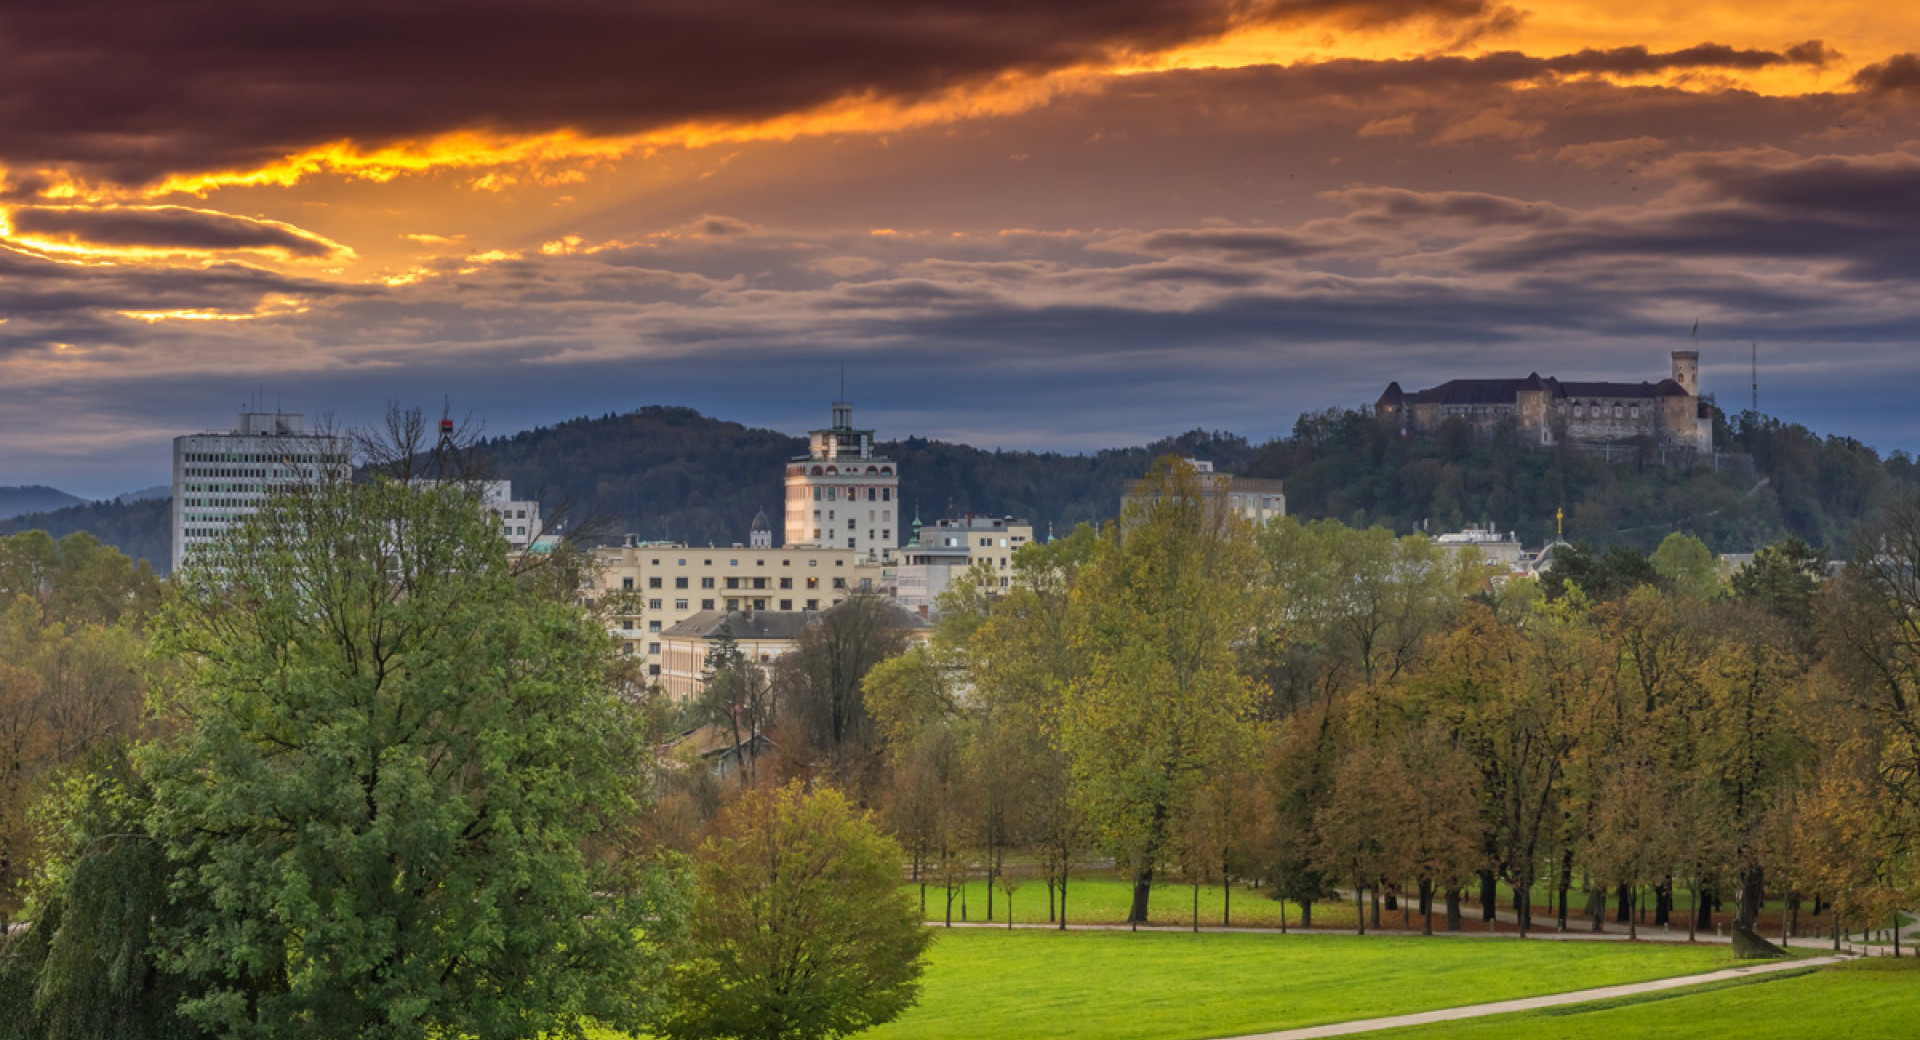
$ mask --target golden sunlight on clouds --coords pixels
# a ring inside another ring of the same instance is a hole
[[[1800,0],[1744,0],[1716,3],[1661,0],[1621,4],[1618,0],[1546,0],[1514,6],[1519,17],[1480,34],[1462,36],[1457,27],[1415,21],[1354,31],[1330,25],[1263,25],[1244,28],[1220,38],[1150,56],[1121,71],[1142,71],[1318,62],[1339,59],[1392,60],[1446,53],[1469,55],[1515,50],[1535,57],[1637,46],[1656,52],[1682,50],[1705,42],[1756,50],[1778,50],[1816,38],[1843,56],[1827,66],[1787,65],[1751,70],[1721,69],[1628,77],[1608,76],[1611,81],[1665,85],[1696,90],[1739,88],[1777,96],[1850,89],[1847,80],[1858,67],[1920,46],[1920,5],[1870,0],[1841,0],[1816,4]]]
[[[835,134],[879,134],[1025,111],[1063,95],[1096,87],[1115,75],[1173,70],[1319,62],[1340,59],[1389,60],[1446,53],[1468,55],[1514,50],[1537,57],[1637,45],[1658,53],[1709,43],[1773,52],[1818,38],[1844,56],[1825,67],[1794,63],[1758,69],[1677,70],[1641,76],[1608,76],[1611,81],[1665,85],[1688,90],[1744,89],[1779,95],[1846,89],[1851,71],[1920,42],[1920,6],[1843,0],[1816,6],[1801,2],[1684,3],[1664,0],[1622,5],[1612,0],[1553,0],[1527,5],[1476,29],[1419,20],[1354,28],[1327,21],[1243,27],[1220,38],[1108,66],[1006,74],[913,101],[856,96],[801,112],[755,121],[690,123],[635,135],[595,137],[567,129],[531,136],[463,131],[368,149],[344,140],[306,150],[260,167],[175,175],[139,192],[149,198],[183,194],[202,196],[225,187],[290,186],[321,174],[382,183],[407,175],[449,170],[474,170],[467,187],[492,193],[527,184],[549,187],[582,181],[603,164],[665,148],[697,148]],[[67,183],[65,194],[99,199],[120,193]]]

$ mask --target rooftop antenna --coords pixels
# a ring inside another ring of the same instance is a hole
[[[1752,342],[1750,360],[1751,370],[1751,393],[1750,410],[1757,414],[1757,340]]]
[[[840,367],[840,389],[839,400],[846,401],[845,386],[845,363],[843,362]]]

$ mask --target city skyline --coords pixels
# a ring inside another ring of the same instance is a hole
[[[656,403],[798,434],[816,425],[844,365],[865,426],[992,447],[1093,450],[1209,427],[1263,440],[1287,432],[1298,412],[1370,403],[1389,380],[1411,389],[1458,377],[1657,380],[1672,349],[1701,351],[1701,388],[1734,412],[1748,405],[1750,344],[1758,341],[1761,411],[1890,450],[1920,449],[1912,278],[1920,180],[1920,13],[1861,2],[1708,5],[1408,0],[893,5],[847,0],[797,7],[746,0],[685,10],[583,1],[543,5],[158,5],[91,0],[1,14],[0,267],[0,435],[10,452],[0,480],[105,496],[160,482],[173,435],[220,425],[249,394],[362,425],[392,402],[475,415],[492,435]]]

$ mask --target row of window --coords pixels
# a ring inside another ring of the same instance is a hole
[[[751,589],[764,590],[770,587],[768,583],[771,579],[760,577],[748,579],[729,577],[725,579],[725,588],[729,590]],[[778,588],[784,590],[795,588],[793,577],[778,578]],[[805,579],[805,588],[812,589],[820,587],[820,577],[808,575]],[[690,587],[689,578],[682,576],[674,579],[676,589],[686,589]],[[702,577],[700,588],[705,589],[714,589],[717,581],[711,577]],[[831,587],[841,589],[846,588],[846,577],[834,576]],[[649,588],[656,589],[663,588],[663,578],[653,576],[649,581]],[[623,588],[630,590],[634,587],[630,577],[623,580]],[[661,600],[655,599],[649,601],[653,609],[660,609]],[[681,599],[679,609],[686,609]]]
[[[1571,408],[1573,418],[1606,418],[1607,407],[1600,405],[1585,406],[1577,404]],[[1638,405],[1627,406],[1611,405],[1612,418],[1616,419],[1625,418],[1638,419],[1640,415],[1640,409]]]
[[[847,466],[843,474],[839,466],[829,464],[824,466],[816,464],[809,469],[804,465],[797,465],[790,467],[789,474],[795,476],[813,475],[814,476],[863,475],[861,469],[857,465]],[[864,470],[864,475],[873,476],[892,476],[893,472],[891,465],[867,465]]]
[[[273,454],[251,453],[191,453],[183,453],[183,462],[214,463],[245,463],[324,464],[343,465],[349,461],[345,454]]]
[[[891,501],[892,487],[882,486],[840,488],[836,486],[813,486],[811,498],[815,501],[857,501],[863,498],[867,501]],[[789,490],[789,499],[804,500],[807,496],[807,489],[803,487],[796,487]]]

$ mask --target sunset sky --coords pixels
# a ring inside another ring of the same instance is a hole
[[[474,415],[492,433],[663,402],[796,432],[821,423],[844,368],[863,425],[990,446],[1079,449],[1135,443],[1198,426],[1273,437],[1303,410],[1370,402],[1391,378],[1413,388],[1458,375],[1659,379],[1672,348],[1700,349],[1703,385],[1734,411],[1747,406],[1749,343],[1759,342],[1761,409],[1886,449],[1920,450],[1920,6],[1885,1],[1489,0],[541,0],[65,0],[0,8],[0,485],[40,482],[94,496],[165,482],[172,435],[228,425],[245,398],[364,423],[391,401]]]

